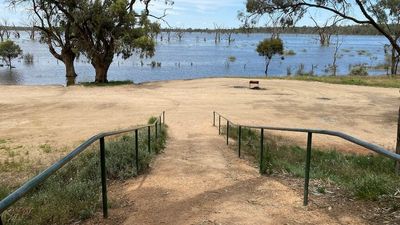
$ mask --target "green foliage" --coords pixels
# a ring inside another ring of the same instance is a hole
[[[84,0],[59,1],[35,0],[37,5],[44,8],[39,12],[44,14],[45,18],[47,14],[55,21],[54,27],[59,27],[63,30],[66,26],[70,32],[68,37],[72,38],[74,50],[85,55],[94,67],[96,72],[96,82],[101,83],[107,83],[107,73],[115,55],[120,56],[125,60],[136,53],[141,57],[152,57],[155,52],[155,44],[154,37],[160,30],[160,25],[156,22],[150,21],[148,17],[150,5],[150,1],[139,1],[134,4],[134,1],[122,0],[102,1],[98,0],[94,1]],[[57,39],[60,35],[46,35],[56,43]],[[136,7],[144,9],[142,12],[135,12]],[[170,0],[159,4],[172,4]],[[58,9],[48,11],[45,9]]]
[[[326,181],[327,183],[332,182],[337,186],[341,187],[347,194],[361,199],[374,200],[393,196],[397,190],[400,177],[395,174],[394,167],[394,161],[385,157],[376,155],[363,155],[343,153],[335,150],[328,150],[312,149],[311,170],[311,178]],[[306,155],[306,151],[304,148],[291,144],[281,138],[266,133],[264,140],[264,163],[261,168],[264,173],[273,174],[284,172],[290,174],[295,177],[304,177],[304,167]],[[242,128],[242,154],[246,158],[252,159],[258,166],[260,161],[260,135],[258,130]],[[230,129],[230,138],[237,140],[237,127],[233,126]],[[324,193],[324,187],[317,187],[321,190],[320,193]],[[222,128],[224,132],[226,127]]]
[[[52,152],[52,149],[50,145],[48,144],[43,144],[39,146],[43,151],[44,153],[48,153]]]
[[[363,65],[359,65],[359,66],[352,67],[349,75],[352,76],[368,76],[368,72],[367,68]]]
[[[152,116],[154,117],[149,118],[148,123],[149,124],[154,124],[158,119],[159,118]]]
[[[229,56],[228,59],[229,62],[235,62],[236,61],[236,57],[234,56]]]
[[[272,55],[278,54],[282,55],[283,53],[283,43],[281,39],[279,38],[268,38],[258,43],[256,51],[260,54],[258,55],[263,56],[269,59],[270,59],[274,56]]]
[[[19,57],[21,54],[22,56],[22,51],[20,47],[12,41],[11,40],[7,40],[3,42],[0,42],[0,56],[2,59],[11,70],[12,66],[12,59]]]
[[[99,145],[94,145],[66,165],[37,188],[19,201],[2,215],[3,221],[7,224],[16,224],[20,225],[29,224],[70,224],[78,221],[87,219],[100,209],[101,205],[101,189],[99,153]],[[155,136],[155,128],[152,129],[151,138],[151,152],[148,151],[147,129],[143,129],[139,130],[139,171],[137,171],[135,166],[136,151],[133,150],[135,141],[133,135],[127,135],[117,138],[106,140],[106,169],[108,180],[122,180],[137,176],[139,174],[145,172],[155,154],[160,153],[165,146],[167,135],[166,126],[162,126],[162,129],[156,141]],[[5,197],[12,189],[3,183],[0,187],[0,198]]]

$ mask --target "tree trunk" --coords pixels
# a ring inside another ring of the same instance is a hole
[[[265,74],[267,78],[268,75],[268,69],[271,59],[267,59],[266,61],[266,65]]]
[[[12,61],[10,60],[12,60],[10,56],[7,56],[8,60],[6,61],[9,61],[5,63],[8,64],[10,71],[12,68]]]
[[[101,60],[97,60],[92,63],[95,69],[96,76],[95,79],[95,83],[106,83],[108,82],[107,75],[109,67],[112,61],[110,62],[105,62]]]
[[[396,52],[394,48],[392,47],[391,62],[391,75],[393,75],[391,76],[396,75]]]
[[[66,76],[67,86],[74,85],[75,85],[77,75],[75,71],[74,65],[74,61],[76,57],[75,53],[74,53],[71,51],[62,51],[62,61],[64,62],[66,71]]]
[[[399,108],[398,120],[397,131],[397,136],[396,153],[399,154],[400,154],[400,106]],[[398,160],[396,163],[396,172],[399,176],[400,174],[400,163]]]

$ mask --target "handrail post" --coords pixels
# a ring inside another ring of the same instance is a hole
[[[308,131],[307,146],[306,164],[305,167],[305,174],[304,193],[304,200],[303,205],[306,206],[308,205],[308,197],[309,187],[310,169],[311,156],[312,142],[312,133]]]
[[[156,121],[155,126],[155,140],[157,140],[158,136],[158,125]]]
[[[229,145],[229,120],[227,120],[227,122],[226,135],[227,135],[226,140],[227,145]]]
[[[159,132],[163,131],[162,130],[162,124],[161,115],[159,118]]]
[[[241,140],[242,132],[242,128],[239,124],[238,131],[238,156],[240,159],[241,155]]]
[[[215,111],[213,111],[213,125],[215,128]]]
[[[136,128],[135,133],[135,151],[136,157],[135,155],[136,171],[137,175],[139,175],[139,156],[138,141],[138,131]]]
[[[219,114],[219,118],[218,123],[219,123],[218,128],[218,133],[220,136],[221,132],[221,117]]]
[[[263,172],[264,152],[264,128],[261,128],[260,135],[260,166],[259,170],[260,174],[263,174],[264,170]]]
[[[163,123],[165,126],[165,111],[163,111]]]
[[[104,137],[101,137],[100,140],[100,156],[101,174],[102,190],[102,194],[103,212],[103,216],[104,218],[108,218],[108,209],[107,192],[107,188],[106,171],[105,152],[105,148]],[[1,222],[0,225],[2,225]]]
[[[151,126],[148,126],[148,152],[151,153]]]

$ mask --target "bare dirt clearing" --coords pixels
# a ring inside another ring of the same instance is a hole
[[[191,118],[196,118],[200,115],[205,116],[203,120],[195,120],[192,125],[211,122],[211,111],[216,110],[237,122],[258,125],[318,128],[339,130],[383,146],[393,150],[395,144],[397,109],[400,98],[398,89],[339,85],[310,82],[278,80],[269,80],[261,81],[261,90],[252,90],[238,87],[248,86],[248,79],[218,78],[210,79],[148,83],[149,84],[111,87],[89,87],[31,86],[0,86],[0,125],[1,153],[0,160],[3,161],[11,157],[25,157],[36,162],[40,159],[42,165],[53,161],[90,136],[101,131],[111,130],[144,123],[150,115],[156,115],[163,110],[173,112],[178,108],[184,112],[179,119],[185,123]],[[357,149],[336,139],[316,136],[316,143],[331,148],[337,147],[351,151]],[[304,135],[290,136],[303,143],[305,139]]]

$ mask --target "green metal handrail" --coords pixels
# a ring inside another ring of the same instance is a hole
[[[163,111],[157,119],[156,121],[149,125],[137,126],[133,128],[115,131],[100,133],[88,139],[67,155],[46,169],[42,172],[25,183],[20,187],[0,201],[0,225],[3,225],[1,217],[1,214],[20,199],[26,195],[30,191],[35,188],[60,169],[74,158],[79,154],[88,148],[90,145],[99,140],[100,148],[101,181],[102,183],[102,192],[103,214],[104,218],[108,217],[107,185],[106,180],[105,151],[105,143],[104,138],[130,132],[134,132],[135,136],[136,164],[137,172],[139,167],[138,160],[138,130],[146,128],[148,129],[148,144],[149,152],[151,147],[150,136],[151,127],[155,127],[155,134],[157,140],[158,134],[162,128],[161,124],[165,124],[165,111]]]
[[[357,138],[341,132],[328,130],[297,128],[276,127],[264,126],[242,125],[243,124],[234,123],[226,117],[217,112],[213,111],[213,126],[216,126],[216,116],[218,116],[218,133],[221,134],[221,117],[227,121],[226,136],[226,140],[227,146],[229,143],[229,126],[234,125],[238,127],[238,154],[240,159],[241,153],[241,144],[242,128],[256,129],[260,129],[260,174],[262,171],[264,148],[264,130],[286,131],[291,132],[296,132],[307,133],[307,148],[306,159],[305,172],[304,195],[304,199],[303,203],[305,206],[308,205],[308,199],[310,171],[311,158],[312,142],[312,134],[319,134],[333,136],[338,137],[345,140],[363,147],[367,149],[394,160],[400,162],[400,154],[397,154],[382,147]]]

